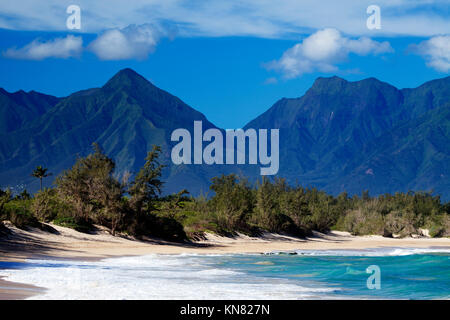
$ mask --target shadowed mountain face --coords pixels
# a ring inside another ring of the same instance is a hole
[[[59,101],[59,99],[55,97],[38,93],[34,91],[27,93],[23,91],[19,91],[14,93],[9,93],[0,88],[0,134],[5,134],[16,130],[34,120],[45,113]]]
[[[135,174],[144,163],[147,151],[151,150],[153,144],[161,146],[163,150],[162,162],[170,166],[165,171],[165,177],[168,181],[166,191],[178,191],[186,186],[195,192],[206,191],[211,177],[217,173],[217,167],[213,174],[209,174],[210,168],[202,168],[191,166],[171,166],[170,155],[171,146],[170,135],[176,128],[185,128],[192,131],[194,120],[201,120],[205,129],[214,127],[204,115],[193,109],[174,96],[158,88],[130,69],[126,69],[119,72],[102,87],[78,92],[60,100],[45,113],[30,123],[26,122],[12,133],[0,136],[0,185],[5,186],[25,186],[30,190],[37,190],[37,181],[30,176],[30,172],[38,165],[42,164],[56,175],[73,164],[77,156],[83,156],[92,151],[92,143],[97,142],[103,147],[106,153],[116,161],[118,174],[128,171]],[[48,178],[47,185],[51,182]]]
[[[373,78],[355,82],[351,82],[335,77],[331,78],[318,78],[303,97],[295,99],[282,99],[263,114],[248,124],[246,128],[280,128],[280,176],[287,177],[290,182],[317,186],[335,194],[340,192],[359,193],[366,188],[375,194],[389,192],[413,190],[434,190],[449,199],[450,151],[450,120],[448,116],[450,107],[450,77],[429,82],[415,89],[399,89]]]
[[[401,90],[372,78],[355,82],[334,77],[318,79],[302,98],[282,99],[260,116],[248,124],[246,128],[280,129],[280,169],[277,176],[286,177],[289,182],[316,186],[335,193],[346,191],[356,194],[368,188],[373,194],[399,191],[433,189],[449,199],[450,151],[450,77],[428,82],[418,88]],[[176,97],[158,88],[130,69],[123,69],[102,87],[78,92],[64,98],[57,98],[33,92],[26,93],[21,91],[12,94],[0,89],[0,186],[24,186],[30,190],[38,189],[38,183],[29,174],[38,165],[45,165],[55,175],[71,166],[78,155],[83,156],[90,152],[92,142],[98,142],[109,156],[116,159],[118,174],[128,171],[134,173],[143,165],[146,154],[154,143],[163,148],[163,162],[169,166],[165,169],[166,192],[175,192],[185,188],[195,194],[208,190],[210,178],[219,174],[234,172],[246,175],[253,180],[259,177],[259,166],[201,165],[173,165],[170,159],[170,152],[174,143],[169,140],[173,129],[185,128],[192,132],[195,119],[203,122],[203,131],[215,127],[205,116],[187,105]]]

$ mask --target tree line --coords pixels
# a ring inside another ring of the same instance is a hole
[[[332,230],[348,231],[355,235],[379,234],[386,237],[420,235],[426,228],[432,237],[450,236],[450,202],[442,204],[440,197],[428,192],[414,192],[387,194],[372,197],[367,190],[360,195],[349,196],[346,192],[334,196],[318,189],[290,185],[282,178],[262,178],[253,184],[243,177],[233,174],[213,177],[210,187],[211,195],[189,196],[188,190],[162,197],[163,183],[161,177],[164,167],[160,162],[161,148],[155,145],[147,155],[144,166],[132,177],[129,172],[117,177],[114,160],[109,158],[97,144],[93,144],[93,152],[85,157],[79,157],[72,167],[56,177],[53,188],[42,188],[42,180],[50,175],[47,169],[40,166],[31,174],[40,180],[41,190],[32,196],[25,190],[20,194],[14,196],[10,190],[0,190],[0,221],[9,220],[19,228],[35,227],[48,228],[47,222],[76,229],[82,232],[90,232],[98,225],[107,227],[113,236],[118,233],[139,237],[158,237],[173,241],[183,241],[202,238],[205,232],[213,232],[223,235],[233,235],[239,232],[251,235],[257,235],[263,232],[277,232],[303,237],[312,235],[314,231],[325,232]]]

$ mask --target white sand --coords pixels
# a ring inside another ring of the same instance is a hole
[[[223,237],[211,234],[206,234],[206,240],[186,244],[173,243],[157,239],[149,239],[142,241],[124,237],[114,237],[105,229],[101,229],[94,234],[88,234],[80,233],[71,229],[52,225],[60,234],[52,234],[36,229],[25,231],[16,228],[10,224],[6,224],[13,233],[6,238],[0,239],[0,261],[22,260],[33,257],[49,257],[88,259],[98,259],[110,257],[153,254],[178,254],[185,253],[208,254],[235,253],[264,253],[273,251],[304,250],[357,249],[388,247],[418,248],[441,247],[450,248],[450,238],[406,238],[400,239],[377,236],[352,236],[346,232],[333,231],[328,234],[315,233],[314,237],[302,239],[277,234],[267,233],[259,237],[250,237],[241,234],[233,238]]]

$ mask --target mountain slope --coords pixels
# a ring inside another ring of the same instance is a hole
[[[450,169],[450,104],[429,111],[416,119],[403,124],[378,138],[366,146],[363,152],[366,156],[351,174],[341,177],[338,182],[341,186],[334,185],[330,188],[343,188],[351,192],[358,192],[362,185],[375,194],[384,193],[388,184],[390,191],[407,190],[432,190],[439,194],[443,195],[445,199],[449,199],[450,181],[449,177]]]
[[[204,115],[193,109],[174,96],[158,88],[130,69],[124,69],[117,74],[102,87],[78,92],[60,100],[56,106],[25,128],[8,135],[0,136],[0,181],[7,181],[11,185],[24,185],[36,188],[36,182],[29,176],[32,169],[41,163],[49,168],[55,175],[72,165],[77,156],[89,153],[93,142],[98,142],[109,156],[116,160],[118,173],[128,171],[135,172],[143,165],[146,154],[155,143],[163,148],[163,163],[170,165],[170,133],[177,128],[191,129],[195,120],[202,120],[204,128],[214,127]],[[207,185],[208,174],[185,173],[186,169],[169,167],[166,171],[166,178],[171,177],[167,190],[176,191],[182,188],[179,183],[180,180],[192,185]],[[200,170],[190,166],[187,171]],[[190,177],[186,181],[183,177]]]
[[[280,168],[278,176],[287,178],[288,182],[319,187],[335,194],[346,191],[352,194],[368,189],[374,194],[400,191],[433,189],[446,199],[450,199],[450,98],[450,77],[430,81],[416,88],[399,90],[391,85],[373,78],[352,82],[336,77],[317,79],[309,90],[301,98],[281,99],[265,112],[244,127],[258,129],[280,129]],[[189,129],[193,138],[193,124],[196,119],[203,122],[203,131],[215,127],[204,115],[187,105],[178,98],[158,88],[131,69],[124,69],[111,78],[103,87],[84,90],[63,98],[57,98],[33,92],[8,93],[0,89],[0,187],[13,186],[34,191],[38,188],[38,181],[29,174],[38,165],[47,166],[55,176],[72,165],[78,155],[83,156],[89,153],[93,142],[98,142],[109,156],[115,159],[119,174],[129,171],[134,174],[143,165],[146,154],[153,144],[160,145],[163,151],[162,162],[168,166],[164,171],[165,192],[176,192],[186,187],[194,195],[208,191],[211,177],[232,172],[247,176],[253,181],[259,178],[259,165],[179,165],[173,165],[169,156],[174,143],[170,141],[171,132],[178,128]],[[46,178],[46,186],[53,182]]]
[[[445,111],[449,109],[450,85],[450,77],[431,81],[417,88],[399,90],[394,87],[373,78],[352,82],[336,77],[330,78],[319,78],[303,97],[294,99],[282,99],[259,117],[249,123],[245,128],[280,128],[280,175],[288,178],[290,182],[318,186],[334,193],[345,191],[356,193],[369,189],[376,193],[429,189],[434,188],[443,192],[450,198],[449,191],[445,189],[442,179],[424,181],[424,172],[440,172],[444,177],[449,175],[448,160],[437,161],[445,158],[448,153],[425,151],[420,148],[414,149],[409,143],[438,145],[442,149],[448,146],[449,132],[439,128],[448,127],[448,120]],[[416,158],[421,168],[429,168],[422,173],[418,167],[406,169],[411,165],[411,157]],[[385,159],[375,172],[369,164],[380,158]],[[399,173],[409,169],[408,175]],[[396,183],[391,182],[396,177]],[[441,136],[434,132],[441,132]]]
[[[45,113],[59,101],[59,99],[55,97],[31,91],[27,93],[23,91],[19,91],[14,93],[10,93],[0,88],[0,134],[5,134],[16,130],[27,124]]]

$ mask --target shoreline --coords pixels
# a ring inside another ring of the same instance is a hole
[[[333,231],[327,234],[315,233],[313,237],[302,239],[284,235],[269,233],[263,234],[259,237],[251,237],[241,234],[231,238],[224,237],[212,234],[206,234],[205,240],[189,243],[173,243],[157,239],[136,240],[123,237],[112,237],[106,229],[100,229],[92,234],[80,233],[71,229],[58,226],[50,225],[58,232],[53,234],[36,229],[31,229],[27,231],[8,225],[11,234],[0,238],[0,269],[4,266],[10,268],[12,263],[23,263],[28,259],[43,259],[89,261],[95,261],[108,258],[157,254],[167,255],[190,254],[206,255],[213,254],[261,254],[275,252],[287,252],[297,250],[305,251],[312,250],[360,250],[390,248],[409,249],[407,248],[441,249],[450,250],[450,238],[386,238],[379,236],[353,236],[346,232]],[[25,299],[41,293],[46,289],[27,284],[12,282],[0,277],[0,300]]]
[[[23,283],[14,282],[3,279],[3,277],[0,277],[0,300],[21,300],[32,297],[39,294],[43,293],[46,289],[32,285]]]
[[[80,260],[96,260],[108,258],[127,256],[135,256],[151,254],[259,254],[281,251],[306,250],[352,250],[373,249],[386,247],[397,248],[428,248],[437,247],[450,249],[450,238],[387,238],[380,236],[352,236],[348,232],[332,231],[327,234],[315,232],[313,236],[303,239],[285,235],[270,233],[265,233],[258,237],[252,237],[241,234],[231,238],[208,233],[204,240],[187,243],[177,243],[151,238],[140,240],[125,237],[113,236],[104,228],[99,228],[95,233],[89,234],[81,233],[69,228],[51,225],[57,233],[49,233],[31,227],[29,231],[22,230],[8,224],[11,234],[0,238],[0,262],[22,262],[27,259],[46,259],[50,258]]]

